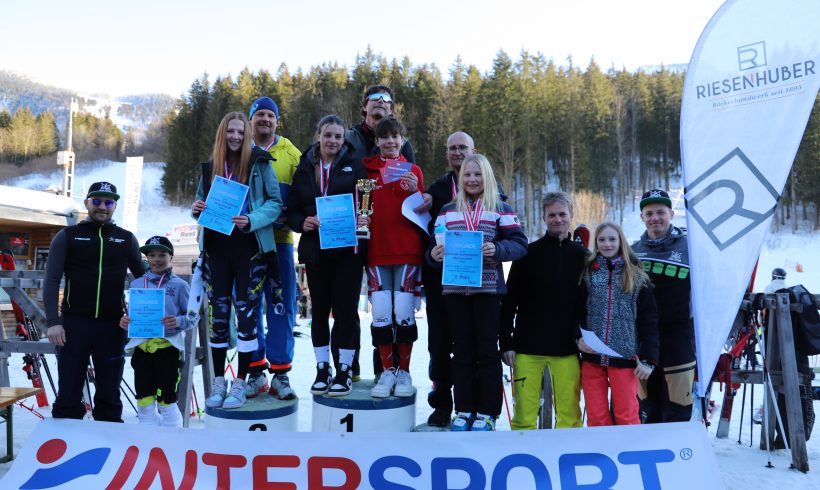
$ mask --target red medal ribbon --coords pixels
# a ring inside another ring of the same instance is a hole
[[[465,222],[466,226],[469,231],[477,231],[480,222],[483,209],[482,205],[480,200],[476,200],[473,205],[471,210],[469,209],[464,212]]]

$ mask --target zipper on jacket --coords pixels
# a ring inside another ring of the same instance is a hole
[[[609,343],[609,339],[608,337],[610,328],[611,320],[612,294],[612,268],[607,260],[608,278],[608,296],[607,317],[605,335],[605,342],[608,347]],[[607,362],[608,356],[602,354],[601,359],[603,364]]]
[[[98,279],[96,299],[95,312],[95,318],[99,318],[100,289],[101,290],[102,265],[103,255],[103,248],[104,243],[102,235],[102,226],[100,226],[98,230],[98,234],[100,242],[99,264],[98,267]]]
[[[67,280],[66,291],[64,295],[64,298],[68,307],[70,308],[70,289],[71,285],[70,280]]]

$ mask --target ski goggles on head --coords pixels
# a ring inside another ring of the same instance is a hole
[[[109,209],[113,207],[116,202],[115,200],[109,199],[92,198],[91,201],[92,205],[96,207],[100,207],[102,205]]]
[[[375,101],[380,99],[387,103],[393,102],[392,101],[392,99],[390,95],[386,93],[375,93],[368,96],[367,99]]]

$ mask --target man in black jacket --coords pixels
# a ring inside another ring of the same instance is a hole
[[[585,311],[584,296],[579,282],[587,252],[584,246],[572,240],[569,229],[573,214],[571,197],[565,192],[548,192],[542,202],[543,218],[548,230],[544,237],[529,244],[527,255],[512,263],[507,284],[508,292],[502,299],[501,325],[499,331],[499,342],[503,362],[514,369],[515,414],[511,422],[511,430],[535,430],[544,368],[549,366],[552,379],[555,402],[557,428],[581,427],[580,392],[581,371],[576,340],[578,326],[584,319]]]
[[[353,158],[363,158],[377,154],[379,150],[375,143],[375,128],[382,119],[394,117],[394,110],[395,104],[392,90],[384,85],[373,85],[366,88],[361,103],[361,115],[365,118],[361,123],[348,129],[344,138],[354,146]],[[414,152],[409,140],[405,138],[400,151],[408,162],[416,163]]]
[[[50,248],[43,294],[49,341],[58,346],[58,394],[52,410],[52,417],[82,419],[87,411],[81,397],[90,355],[93,361],[96,375],[93,416],[96,421],[122,422],[122,406],[119,389],[123,374],[125,333],[118,325],[124,310],[123,294],[127,268],[138,278],[145,273],[138,242],[132,233],[115,225],[112,219],[119,197],[115,186],[107,182],[96,182],[90,186],[85,203],[89,218],[80,223],[63,229],[55,235]],[[65,290],[60,312],[58,314],[57,301],[60,283],[65,274]]]
[[[693,386],[696,364],[694,328],[690,308],[691,291],[686,233],[670,223],[675,214],[667,191],[654,189],[644,193],[640,201],[641,217],[647,230],[632,247],[653,284],[659,319],[660,355],[659,364],[647,381],[641,381],[639,385],[639,395],[644,423],[689,421],[692,413],[693,395]]]
[[[451,361],[452,349],[452,338],[442,293],[441,281],[442,269],[431,267],[425,262],[422,272],[425,290],[428,331],[428,350],[430,354],[430,378],[433,383],[433,389],[428,395],[428,402],[434,410],[427,420],[429,425],[439,427],[449,427],[453,405]],[[434,237],[432,226],[442,207],[453,200],[458,190],[458,176],[463,160],[468,156],[475,153],[473,138],[465,132],[456,132],[448,136],[446,154],[450,170],[428,187],[424,196],[425,204],[415,212],[429,211],[433,218],[429,224],[430,237]]]

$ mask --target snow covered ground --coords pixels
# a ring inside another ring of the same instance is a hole
[[[718,406],[710,430],[712,444],[725,488],[742,490],[779,488],[802,489],[820,489],[820,435],[816,432],[808,443],[809,461],[812,471],[805,475],[789,468],[791,454],[784,450],[774,451],[771,457],[773,468],[766,468],[767,453],[758,449],[760,426],[749,431],[749,415],[762,401],[762,387],[755,389],[755,407],[751,407],[748,393],[741,430],[742,389],[734,401],[732,425],[728,439],[718,439],[713,436],[717,426]],[[762,249],[755,290],[760,292],[768,282],[771,268],[782,267],[788,272],[787,285],[803,283],[813,293],[820,293],[820,240],[820,234],[781,232],[768,238]],[[189,208],[170,206],[162,194],[160,184],[164,164],[145,163],[137,236],[142,240],[154,234],[164,235],[173,225],[190,223]],[[291,381],[299,397],[299,431],[310,431],[312,403],[309,387],[315,374],[309,326],[301,319],[296,342],[294,369],[291,375]],[[430,387],[427,372],[429,356],[426,350],[427,338],[426,321],[423,310],[418,315],[419,339],[414,350],[411,371],[415,385],[419,392],[416,409],[416,423],[425,422],[431,410],[426,403],[426,394]],[[76,195],[83,195],[88,185],[99,180],[108,180],[119,186],[124,185],[124,164],[116,161],[77,166]],[[15,437],[14,446],[17,454],[39,419],[24,409],[16,408],[14,412]],[[58,171],[51,174],[27,176],[3,184],[18,187],[45,189],[51,184],[59,184],[61,178]],[[21,355],[14,355],[8,362],[13,386],[27,386],[29,382],[20,368],[22,364]],[[626,216],[623,227],[629,239],[637,239],[644,228],[636,212]],[[675,225],[685,226],[685,211],[678,191],[672,193],[675,200]],[[497,426],[498,430],[509,430],[507,411],[503,410]],[[362,358],[362,373],[372,373],[371,357],[365,354]],[[136,415],[127,402],[124,414],[127,423],[136,423]],[[194,378],[196,391],[202,403],[201,376],[198,367]],[[718,385],[713,385],[713,397],[719,405],[723,398]],[[204,429],[204,422],[193,417],[191,424],[192,429]],[[365,327],[361,345],[370,346],[369,331]],[[133,380],[133,373],[127,364],[125,378],[130,384]],[[12,463],[0,465],[0,478],[8,471]],[[50,356],[49,362],[52,372],[56,373],[56,361]],[[362,313],[362,325],[368,325],[371,319]],[[820,415],[820,402],[814,401],[815,411]],[[51,414],[47,408],[38,411],[47,417]],[[818,366],[818,357],[812,359],[812,366]],[[749,447],[750,436],[755,439]],[[511,394],[507,385],[507,398]],[[54,396],[48,391],[51,402]]]

